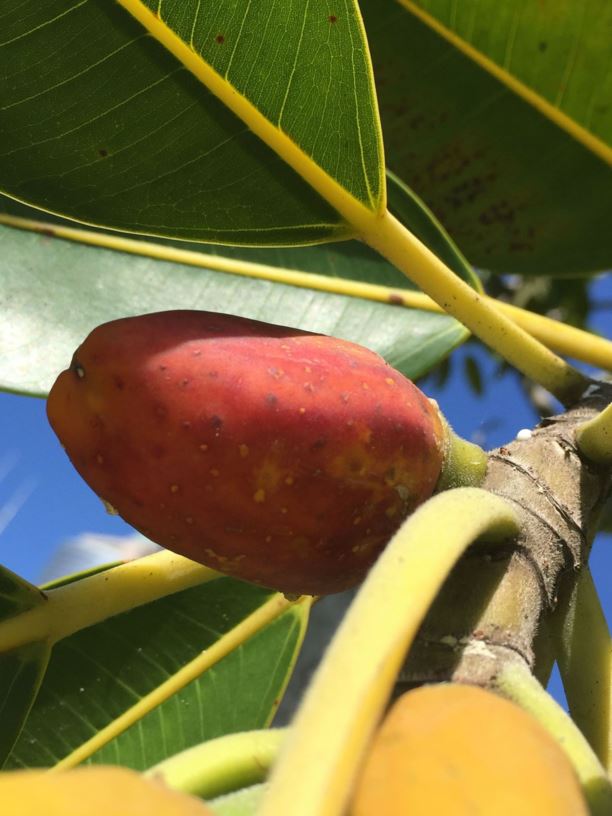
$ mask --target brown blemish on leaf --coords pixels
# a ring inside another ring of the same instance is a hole
[[[223,34],[217,34],[215,38],[215,42],[218,44],[222,44],[225,42],[225,38]]]
[[[388,300],[389,304],[396,305],[404,305],[404,301],[403,297],[395,293],[389,293]]]
[[[100,148],[98,151],[99,156],[102,158],[104,158],[108,156],[108,150],[104,148]]]
[[[328,20],[331,24],[335,24],[336,23],[338,18],[337,17],[335,14],[331,14],[330,16],[329,14]]]

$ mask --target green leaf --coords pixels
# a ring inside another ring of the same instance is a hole
[[[605,1],[586,3],[581,0],[555,0],[554,4],[528,3],[517,6],[515,0],[499,0],[494,4],[477,0],[470,4],[456,4],[452,10],[447,0],[413,0],[414,4],[427,12],[466,43],[471,45],[505,71],[519,80],[588,131],[608,144],[612,143],[612,108],[609,103],[612,86],[612,64],[610,60],[610,32],[612,28],[612,5]]]
[[[48,671],[32,712],[8,762],[8,767],[50,766],[65,757],[149,693],[269,600],[274,593],[226,577],[143,606],[70,636],[55,646]],[[113,762],[142,770],[183,749],[222,734],[267,726],[280,700],[302,640],[307,614],[303,604],[294,606],[199,677],[94,754],[93,762]]]
[[[11,571],[4,567],[0,566],[0,620],[5,620],[35,607],[45,602],[45,596],[39,589]]]
[[[57,375],[69,362],[74,350],[95,326],[117,317],[172,308],[196,308],[233,313],[270,322],[278,322],[337,336],[366,345],[380,354],[413,380],[429,370],[469,335],[459,323],[446,316],[353,297],[187,266],[73,243],[0,225],[0,273],[4,296],[0,303],[0,382],[5,389],[40,395],[47,393]],[[208,254],[348,280],[384,285],[404,290],[413,288],[403,275],[361,243],[347,242],[303,248],[252,249],[207,247]],[[397,181],[390,178],[389,203],[394,212],[462,277],[478,287],[478,280],[448,238],[416,198]],[[0,210],[29,218],[40,218],[40,213],[0,198]],[[163,242],[179,248],[201,250],[201,246],[177,242]],[[69,224],[54,218],[53,223]]]
[[[35,698],[46,668],[50,651],[49,645],[42,641],[25,644],[0,655],[0,768],[4,763],[20,733]],[[45,596],[38,588],[4,567],[0,567],[0,621],[7,620],[45,603]]]
[[[473,265],[500,273],[561,275],[592,272],[612,266],[612,232],[609,228],[609,213],[612,206],[612,175],[609,165],[593,152],[394,0],[362,0],[361,4],[373,60],[388,166],[425,200]],[[435,8],[455,15],[462,32],[469,16],[478,32],[496,32],[506,41],[511,32],[505,10],[517,4],[506,0],[498,14],[498,4],[435,2]],[[544,4],[537,13],[553,20],[547,40],[553,49],[554,26],[564,15]],[[602,24],[600,36],[588,41],[595,61],[603,58],[598,48],[606,29]],[[516,19],[528,19],[538,4],[522,4]],[[593,93],[609,97],[609,77]],[[597,87],[597,79],[589,78],[590,86]]]
[[[37,642],[24,645],[0,655],[0,724],[0,768],[4,764],[21,732],[37,694],[49,659],[50,647],[46,642]]]
[[[336,185],[346,196],[369,209],[378,210],[385,200],[381,141],[367,49],[355,0],[305,4],[298,0],[239,6],[228,0],[211,4],[188,0],[179,4],[130,1],[122,3],[80,2],[67,7],[65,0],[5,0],[1,12],[0,75],[0,187],[14,198],[88,222],[136,232],[223,243],[270,244],[305,243],[347,236],[351,231],[336,211],[287,163],[290,152],[300,173],[314,172],[324,185]],[[150,36],[125,8],[151,26]],[[267,143],[254,134],[266,129]],[[236,104],[242,119],[229,109]]]

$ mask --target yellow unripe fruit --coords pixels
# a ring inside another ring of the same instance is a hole
[[[441,684],[419,688],[405,694],[394,704],[374,740],[357,784],[350,814],[356,816],[494,816],[588,816],[588,810],[572,766],[563,751],[541,725],[516,705],[492,693],[476,687],[456,684]]]
[[[43,770],[26,770],[0,773],[0,812],[4,816],[97,816],[213,816],[211,811],[199,799],[171,790],[160,783],[146,778],[134,771],[118,766],[105,766],[101,765],[54,773]]]

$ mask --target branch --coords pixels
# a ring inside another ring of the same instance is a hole
[[[423,617],[452,567],[466,547],[481,535],[497,542],[517,533],[516,517],[505,501],[476,488],[463,487],[435,496],[419,508],[400,528],[370,572],[339,629],[299,709],[264,798],[260,816],[268,816],[289,813],[293,816],[334,816],[342,812],[359,762],[392,688],[397,672]]]

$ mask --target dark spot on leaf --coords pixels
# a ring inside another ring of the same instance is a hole
[[[338,18],[337,17],[335,14],[331,14],[328,18],[328,21],[332,24],[336,23]]]
[[[548,43],[544,41],[540,41],[538,44],[538,48],[540,52],[542,52],[546,51],[548,47]]]
[[[222,44],[225,42],[225,38],[224,35],[220,34],[217,34],[215,38],[215,40],[218,44]]]
[[[388,301],[390,304],[397,305],[403,305],[404,303],[403,297],[395,293],[390,293],[388,297]]]
[[[100,148],[98,151],[99,156],[103,158],[107,157],[108,155],[108,150],[104,148]]]

